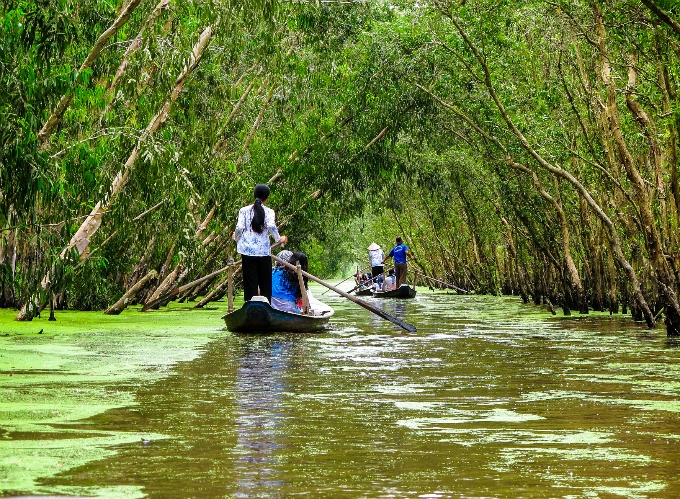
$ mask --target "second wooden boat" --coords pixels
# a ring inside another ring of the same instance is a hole
[[[262,301],[256,300],[245,302],[241,308],[223,316],[227,328],[230,332],[253,333],[292,332],[306,333],[320,331],[325,327],[333,313],[333,309],[321,315],[307,315],[285,312],[272,308],[266,300]]]
[[[372,293],[372,296],[380,298],[415,298],[416,294],[416,290],[408,285],[403,283],[398,289],[383,292],[381,291],[376,291]]]

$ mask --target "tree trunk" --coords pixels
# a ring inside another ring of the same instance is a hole
[[[634,196],[639,212],[648,254],[659,285],[659,291],[664,305],[666,330],[669,336],[675,336],[680,335],[680,308],[675,291],[676,283],[665,258],[661,239],[657,229],[651,205],[644,181],[637,168],[623,136],[616,100],[617,94],[611,74],[611,69],[606,42],[606,33],[602,14],[597,4],[593,4],[593,8],[596,26],[597,42],[599,49],[599,75],[606,91],[607,101],[604,111],[608,120],[610,130],[617,148],[621,162],[632,185]]]
[[[174,87],[162,108],[151,121],[139,139],[123,168],[117,175],[112,184],[108,198],[97,203],[59,257],[63,260],[75,248],[82,259],[89,246],[91,240],[101,224],[103,215],[109,208],[118,194],[123,190],[131,170],[135,163],[145,139],[158,130],[167,119],[172,106],[177,99],[188,78],[198,65],[204,50],[212,36],[212,28],[207,26],[201,34],[199,40],[193,49],[188,62],[177,79]],[[31,309],[36,300],[34,296],[22,308],[14,320],[32,320],[32,314]],[[46,289],[50,284],[50,273],[48,272],[41,282],[42,290]],[[141,0],[132,0],[131,3],[138,2]]]
[[[177,265],[168,275],[161,283],[156,289],[152,295],[144,303],[150,303],[157,299],[165,294],[174,287],[174,285],[178,280],[182,267],[181,265]],[[160,304],[152,308],[156,309],[159,308]]]
[[[250,143],[253,139],[256,132],[264,116],[264,114],[272,99],[276,84],[272,84],[270,88],[267,96],[254,123],[253,124],[250,131],[243,144],[241,150],[241,152],[236,162],[236,168],[240,167],[244,159],[244,156]]]
[[[213,299],[215,297],[221,293],[226,289],[229,284],[230,277],[229,276],[219,283],[216,287],[192,308],[203,308],[206,304],[210,303]]]
[[[613,223],[591,196],[588,190],[570,173],[558,166],[551,164],[533,148],[525,136],[517,127],[499,98],[492,83],[491,76],[486,60],[472,43],[458,21],[449,13],[450,18],[467,45],[484,71],[484,81],[486,88],[510,131],[519,141],[521,145],[536,161],[541,167],[567,180],[579,194],[585,198],[591,208],[606,226],[609,232],[612,246],[618,263],[626,272],[630,281],[635,298],[643,312],[648,327],[652,328],[656,326],[656,321],[642,292],[637,274],[625,257],[619,236]],[[505,150],[497,139],[482,131],[474,122],[453,106],[449,105],[447,107],[463,118],[474,128],[482,133],[484,137],[500,146]],[[422,86],[416,85],[431,95],[434,95]]]
[[[109,28],[103,33],[100,36],[79,69],[77,75],[68,91],[62,96],[56,107],[41,129],[38,134],[38,148],[42,150],[46,150],[49,139],[61,120],[64,114],[71,104],[74,98],[78,78],[80,74],[91,66],[98,57],[109,41],[127,21],[134,10],[140,4],[141,0],[130,0],[119,16]]]
[[[136,295],[148,282],[156,277],[158,273],[154,270],[151,270],[140,280],[131,287],[119,300],[104,311],[104,314],[111,315],[118,315],[126,308],[129,302],[133,300]]]

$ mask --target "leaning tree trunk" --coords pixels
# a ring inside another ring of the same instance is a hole
[[[104,311],[104,314],[111,315],[117,315],[121,313],[134,298],[139,291],[151,280],[157,276],[156,270],[151,270],[122,296],[119,300]]]
[[[179,96],[188,78],[198,65],[204,50],[212,36],[212,29],[209,25],[201,34],[198,42],[193,48],[189,61],[180,74],[168,98],[161,109],[151,121],[139,139],[128,159],[113,181],[108,198],[98,202],[59,257],[64,260],[71,251],[75,249],[82,258],[89,246],[91,239],[100,227],[103,216],[126,184],[130,173],[140,153],[141,148],[145,140],[160,128],[169,116],[172,106]],[[33,297],[21,309],[15,320],[31,320],[37,299]],[[50,284],[50,273],[48,272],[40,283],[43,290],[47,289]]]
[[[227,288],[229,281],[230,277],[227,277],[215,287],[212,291],[196,304],[193,308],[202,308],[222,293],[223,290]],[[233,279],[233,275],[231,278]]]
[[[680,305],[675,291],[677,284],[666,260],[661,239],[652,209],[645,182],[637,168],[623,136],[617,105],[617,92],[611,74],[611,68],[606,41],[606,33],[602,14],[597,4],[593,4],[593,8],[596,26],[597,43],[599,50],[599,75],[606,91],[607,101],[603,111],[607,118],[610,131],[618,151],[621,162],[632,185],[634,197],[639,211],[641,224],[649,257],[655,274],[664,309],[666,330],[669,336],[680,336]]]
[[[145,303],[150,303],[162,296],[172,289],[174,285],[177,281],[182,270],[181,265],[177,265],[167,276],[156,289],[152,295],[147,299]],[[156,309],[159,308],[160,304],[153,307],[151,307]]]
[[[119,16],[109,28],[103,33],[100,36],[84,61],[78,70],[77,74],[80,75],[82,72],[91,67],[109,41],[127,21],[134,10],[141,2],[141,0],[130,0]],[[64,94],[38,134],[38,146],[40,150],[45,150],[50,137],[57,127],[66,111],[70,106],[74,98],[77,82],[77,76],[68,91]]]
[[[512,167],[530,175],[532,179],[534,186],[543,199],[547,201],[557,213],[560,224],[560,228],[562,239],[562,247],[566,274],[568,277],[569,291],[569,295],[576,294],[578,308],[581,313],[588,313],[583,285],[577,268],[573,259],[571,248],[569,227],[568,222],[560,201],[545,190],[540,182],[536,172],[525,166],[513,161],[507,163]],[[558,178],[553,176],[557,193],[559,194]]]

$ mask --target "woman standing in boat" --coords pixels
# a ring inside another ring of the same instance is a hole
[[[253,296],[258,295],[265,296],[271,303],[272,289],[272,267],[270,234],[276,242],[287,243],[287,236],[279,235],[275,220],[275,211],[265,206],[270,193],[269,187],[264,184],[258,184],[254,190],[254,203],[244,207],[239,210],[237,222],[233,237],[237,244],[237,251],[242,257],[242,264],[244,295],[244,301],[249,301]]]

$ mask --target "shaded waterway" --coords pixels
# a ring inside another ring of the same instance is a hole
[[[680,365],[676,344],[667,341],[662,330],[649,332],[626,317],[600,315],[557,317],[512,298],[434,294],[422,289],[415,300],[368,300],[418,327],[417,333],[407,333],[330,293],[324,297],[336,310],[331,329],[321,334],[252,336],[226,333],[218,322],[224,308],[197,313],[204,330],[191,353],[172,350],[173,335],[161,335],[175,361],[170,366],[144,365],[143,373],[86,385],[128,397],[79,419],[46,422],[43,434],[8,430],[2,437],[29,464],[36,440],[49,447],[68,437],[73,452],[78,453],[77,437],[87,440],[98,434],[102,440],[83,462],[46,475],[33,470],[34,489],[5,486],[4,495],[33,492],[149,498],[290,497],[553,498],[680,498],[677,462],[680,451],[678,384]],[[55,390],[35,378],[21,391]],[[163,349],[148,337],[135,348]],[[84,333],[72,335],[71,341],[81,347]],[[214,329],[205,328],[208,317],[216,323]],[[187,341],[186,330],[176,340]]]

